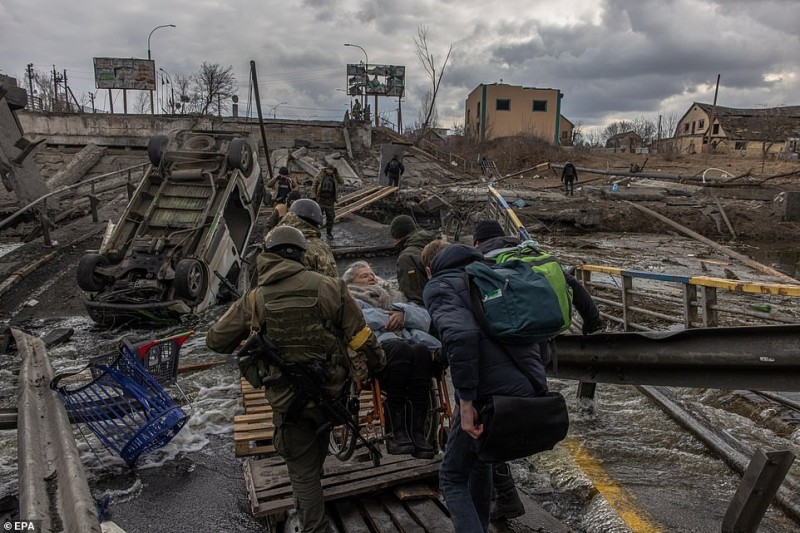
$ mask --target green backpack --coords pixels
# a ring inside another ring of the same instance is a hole
[[[561,265],[556,259],[540,250],[534,241],[526,241],[516,247],[504,249],[487,254],[486,259],[495,264],[472,263],[465,269],[477,291],[486,320],[485,324],[490,334],[502,342],[515,343],[530,343],[543,341],[567,330],[571,324],[572,291],[566,281]]]

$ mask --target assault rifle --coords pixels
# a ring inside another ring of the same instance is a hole
[[[214,271],[214,273],[219,279],[221,283],[229,292],[233,300],[238,300],[241,296],[236,286],[229,280],[225,277],[221,275],[218,271]]]
[[[262,381],[265,388],[288,384],[294,391],[295,397],[285,416],[288,421],[296,420],[302,410],[310,400],[322,409],[330,421],[318,429],[319,432],[325,431],[333,425],[344,425],[366,446],[369,451],[375,466],[379,466],[382,455],[379,449],[361,434],[358,422],[341,400],[333,397],[321,385],[329,376],[329,372],[319,360],[309,364],[287,362],[283,359],[280,348],[267,336],[260,333],[251,336],[238,353],[238,357],[248,356],[254,359],[263,358],[269,365],[277,367],[281,375],[265,377]]]

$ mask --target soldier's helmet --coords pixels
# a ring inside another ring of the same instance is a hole
[[[306,241],[301,231],[293,227],[285,226],[279,226],[268,233],[264,242],[264,248],[269,251],[285,247],[296,247],[304,251],[307,249]]]
[[[292,212],[302,219],[318,227],[321,227],[323,221],[321,208],[318,203],[313,200],[305,198],[294,201],[288,211]]]
[[[284,176],[288,176],[289,175],[289,171],[288,167],[284,166],[281,166],[279,170],[279,174]]]

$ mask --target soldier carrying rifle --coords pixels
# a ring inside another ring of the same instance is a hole
[[[223,353],[232,353],[246,338],[264,335],[279,349],[284,362],[302,365],[310,370],[311,382],[319,384],[328,397],[339,399],[349,378],[353,379],[358,389],[367,378],[385,367],[385,356],[371,330],[367,327],[362,314],[343,281],[306,270],[301,261],[306,245],[303,234],[295,228],[283,226],[270,231],[265,241],[265,252],[257,257],[258,286],[239,299],[209,330],[206,340],[208,348]],[[327,532],[331,524],[325,515],[321,479],[324,458],[327,454],[331,421],[338,423],[329,405],[325,406],[292,384],[292,376],[282,374],[276,360],[258,357],[258,350],[243,350],[239,368],[254,387],[267,383],[265,394],[273,409],[274,445],[286,462],[303,533]]]

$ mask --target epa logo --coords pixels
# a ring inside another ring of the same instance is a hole
[[[3,526],[3,531],[19,531],[34,532],[38,530],[34,521],[15,521],[11,522],[5,522]]]

